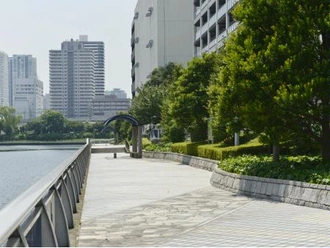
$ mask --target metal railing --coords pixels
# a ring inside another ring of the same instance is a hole
[[[40,180],[21,195],[5,206],[0,212],[0,246],[32,246],[36,247],[43,246],[53,247],[55,246],[66,247],[70,246],[69,233],[68,231],[74,227],[73,214],[77,212],[76,203],[79,202],[79,196],[89,166],[91,145],[88,139],[87,143],[81,148],[71,157],[59,165],[51,172]]]

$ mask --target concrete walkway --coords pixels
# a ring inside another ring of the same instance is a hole
[[[116,160],[111,154],[92,154],[90,169],[88,178],[78,241],[78,246],[164,246],[168,247],[183,246],[264,246],[305,246],[330,247],[330,215],[329,211],[303,207],[282,203],[263,201],[236,195],[210,186],[211,172],[201,170],[169,161],[150,159],[132,159],[126,154],[119,154]]]

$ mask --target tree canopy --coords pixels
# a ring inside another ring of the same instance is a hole
[[[330,143],[329,121],[330,109],[329,105],[330,85],[330,56],[329,49],[330,17],[329,0],[241,0],[234,11],[234,16],[240,23],[238,29],[229,39],[225,47],[224,64],[221,70],[220,78],[217,82],[219,87],[217,103],[213,104],[213,109],[218,109],[218,117],[232,127],[238,123],[264,135],[268,143],[278,146],[280,142],[290,138],[294,135],[307,135],[309,139],[318,141],[322,148],[322,155],[324,160],[330,160]]]
[[[195,57],[189,62],[187,67],[182,70],[183,72],[181,76],[175,81],[170,91],[170,99],[168,107],[166,110],[176,126],[186,129],[190,135],[192,141],[203,141],[207,140],[207,121],[209,117],[208,110],[208,97],[207,92],[212,75],[219,70],[220,61],[217,53],[206,53],[201,57]]]
[[[130,113],[134,117],[144,124],[154,123],[160,123],[161,119],[161,110],[163,101],[168,93],[168,86],[177,78],[180,73],[182,66],[174,63],[170,63],[166,65],[166,66],[154,69],[148,81],[137,90],[138,94],[133,98]]]
[[[12,107],[4,106],[0,106],[0,132],[2,131],[4,132],[7,139],[11,139],[13,134],[14,134],[17,129],[18,125],[20,122],[22,118],[21,116],[16,116],[16,110]]]

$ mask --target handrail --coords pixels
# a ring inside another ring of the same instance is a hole
[[[73,214],[76,210],[76,204],[79,200],[79,194],[89,165],[90,155],[90,143],[87,139],[87,143],[70,157],[59,165],[52,171],[41,179],[22,194],[6,205],[0,212],[0,246],[70,246],[68,231],[69,228],[73,228]]]

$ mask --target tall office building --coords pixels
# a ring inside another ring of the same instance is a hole
[[[94,99],[96,95],[104,95],[104,42],[89,42],[86,36],[80,36],[79,40],[64,41],[61,45],[61,50],[50,50],[49,53],[50,79],[50,108],[61,112],[65,117],[73,119],[88,120],[90,116],[90,108],[92,100]]]
[[[4,52],[0,51],[0,106],[9,106],[9,84],[8,65],[8,55]]]
[[[9,58],[9,82],[10,100],[10,104],[16,109],[16,113],[22,116],[24,121],[28,121],[39,116],[43,110],[43,82],[38,79],[37,72],[37,59],[30,55],[12,55],[14,56]]]
[[[234,5],[240,0],[194,0],[194,8],[195,12],[194,25],[195,30],[194,41],[194,56],[201,56],[202,53],[207,52],[215,51],[220,48],[224,43],[224,39],[229,36],[227,35],[235,30],[238,24],[233,18],[231,12]]]
[[[165,66],[170,62],[174,62],[184,64],[193,58],[194,53],[193,38],[194,33],[193,26],[194,17],[193,12],[194,5],[192,0],[138,0],[136,7],[131,29],[131,61],[132,65],[131,74],[132,81],[131,90],[134,98],[137,89],[147,81],[150,74],[156,68]]]

